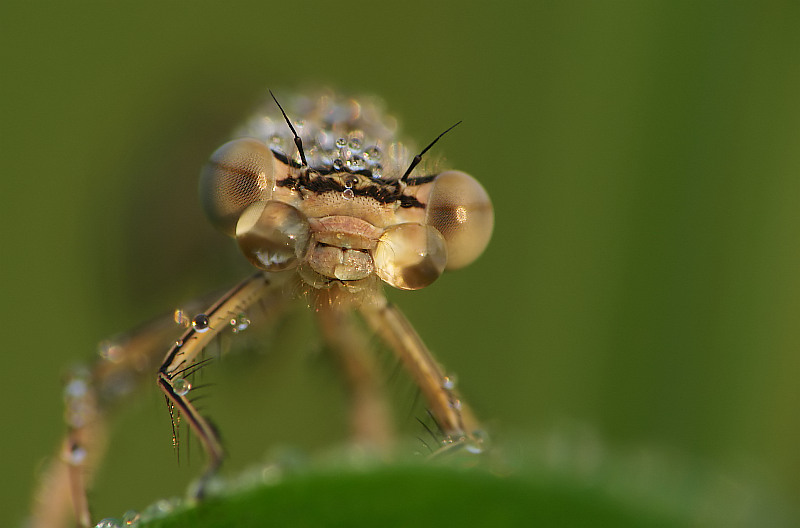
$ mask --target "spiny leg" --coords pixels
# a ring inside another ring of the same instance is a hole
[[[170,313],[143,325],[128,334],[101,343],[100,352],[101,358],[89,368],[77,369],[69,375],[64,389],[65,417],[68,431],[60,446],[58,454],[47,466],[39,482],[32,507],[30,528],[53,528],[72,525],[69,520],[72,513],[80,527],[89,527],[91,523],[86,490],[105,451],[107,432],[107,417],[113,408],[146,380],[152,380],[151,376],[163,359],[165,349],[180,331]],[[192,311],[202,308],[209,300],[199,300],[184,307]]]
[[[208,344],[225,329],[230,327],[230,319],[265,298],[269,292],[272,281],[262,273],[257,273],[242,282],[224,295],[203,314],[197,317],[179,340],[171,347],[158,372],[157,382],[169,401],[186,421],[199,440],[208,457],[206,468],[199,481],[194,495],[198,498],[202,498],[209,479],[215,474],[221,463],[224,455],[218,434],[208,419],[201,415],[187,397],[189,391],[184,376],[195,365],[195,361]]]
[[[471,411],[463,402],[457,393],[452,379],[445,374],[415,330],[399,309],[382,298],[380,302],[361,305],[359,309],[372,330],[381,336],[393,350],[420,389],[427,403],[431,415],[444,436],[440,451],[451,447],[464,446],[475,451],[481,451],[484,439],[478,423]]]
[[[369,345],[363,326],[359,326],[354,319],[355,311],[348,301],[342,300],[335,290],[322,290],[317,293],[315,309],[321,332],[345,377],[350,395],[351,405],[350,411],[351,427],[356,443],[362,447],[384,449],[390,446],[393,436],[389,407],[385,397],[375,356]]]
[[[164,361],[164,352],[179,334],[180,328],[176,325],[173,314],[169,313],[138,328],[130,333],[101,344],[101,359],[90,367],[73,372],[67,380],[65,391],[65,419],[68,431],[59,448],[58,454],[44,470],[34,497],[29,524],[30,528],[52,528],[74,526],[69,520],[72,514],[80,527],[92,526],[86,491],[105,451],[109,416],[115,407],[129,397],[131,392],[148,381],[152,382],[152,375]],[[221,295],[203,297],[182,307],[189,313],[198,313]],[[246,282],[267,286],[262,274],[249,278]],[[209,310],[221,314],[218,301]],[[237,317],[243,308],[228,303],[234,309]],[[265,309],[273,307],[265,302]],[[222,326],[232,321],[230,317]],[[255,318],[257,311],[249,316]]]

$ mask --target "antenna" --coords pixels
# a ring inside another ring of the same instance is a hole
[[[451,126],[434,139],[433,141],[418,154],[414,157],[410,165],[403,175],[400,179],[400,181],[406,182],[410,174],[415,167],[419,164],[421,160],[423,155],[442,137],[451,130],[460,124],[463,121],[459,121]]]
[[[294,128],[284,110],[280,104],[271,90],[268,91],[279,108],[284,117],[286,122],[294,136],[294,142],[299,152],[303,166],[308,166],[308,165],[303,148],[301,139]]]

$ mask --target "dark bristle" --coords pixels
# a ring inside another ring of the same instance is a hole
[[[451,130],[460,124],[463,121],[458,121],[436,137],[433,141],[418,154],[414,157],[410,165],[406,171],[400,179],[400,181],[407,182],[409,176],[412,171],[421,161],[422,157],[435,143]]]
[[[286,122],[294,136],[294,141],[298,149],[301,158],[302,166],[308,166],[303,148],[301,139],[294,128],[286,113],[271,90],[268,91],[279,108]]]

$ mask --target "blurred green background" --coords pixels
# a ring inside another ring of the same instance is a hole
[[[436,146],[453,166],[476,175],[493,197],[497,218],[493,241],[480,261],[423,291],[393,296],[443,363],[458,374],[461,387],[501,446],[512,439],[519,456],[546,459],[566,444],[580,457],[616,457],[639,464],[639,472],[657,484],[677,467],[705,474],[696,492],[716,495],[733,511],[784,507],[800,494],[800,95],[800,9],[795,3],[723,2],[533,2],[525,8],[510,4],[309,2],[179,3],[127,6],[3,4],[0,10],[2,181],[2,430],[0,437],[0,526],[21,520],[38,469],[61,435],[61,378],[69,364],[90,358],[99,340],[177,306],[182,300],[233,283],[245,270],[230,243],[205,224],[195,198],[197,169],[270,87],[280,93],[317,86],[380,94],[414,141],[423,143],[460,118],[465,122]],[[340,444],[344,437],[343,408],[324,368],[295,368],[271,356],[264,365],[213,390],[214,412],[232,456],[229,468],[242,467],[277,444],[312,450]],[[98,515],[116,515],[164,496],[180,495],[201,464],[176,466],[162,398],[154,384],[137,405],[122,414],[112,439],[112,454],[93,495]],[[280,357],[295,354],[312,346],[301,342]]]

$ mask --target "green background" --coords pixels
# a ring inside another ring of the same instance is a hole
[[[510,4],[311,2],[165,3],[156,6],[3,4],[0,9],[2,264],[2,430],[0,443],[0,526],[21,520],[39,467],[62,433],[60,379],[70,363],[90,358],[99,340],[238,278],[244,269],[230,244],[204,223],[195,197],[197,169],[270,87],[280,93],[322,86],[379,94],[419,145],[461,118],[465,122],[436,146],[454,166],[478,177],[495,201],[495,238],[482,259],[421,292],[393,295],[442,362],[458,374],[461,387],[500,445],[514,445],[514,456],[542,460],[622,460],[655,485],[684,468],[705,476],[686,482],[737,516],[761,509],[780,510],[800,493],[800,33],[800,8],[789,2],[533,2],[525,7]],[[213,416],[223,432],[234,469],[262,457],[274,444],[313,451],[342,444],[345,434],[340,388],[314,360],[316,349],[301,339],[260,366],[235,370],[213,390]],[[92,497],[99,516],[116,515],[164,496],[180,495],[201,464],[175,464],[163,401],[154,385],[116,424],[111,456]]]

